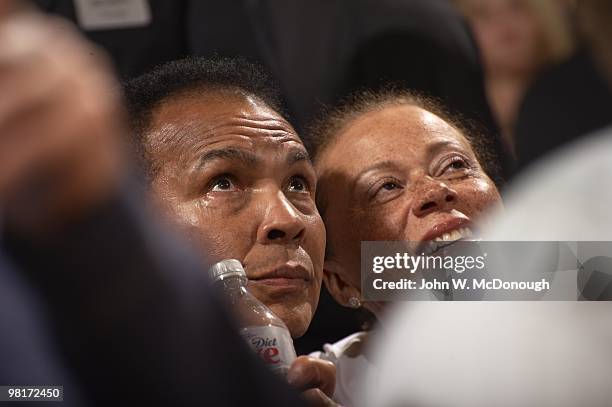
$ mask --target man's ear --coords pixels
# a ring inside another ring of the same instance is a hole
[[[337,303],[349,308],[349,299],[352,297],[360,298],[360,289],[351,284],[346,278],[347,272],[342,265],[333,260],[325,260],[324,267],[323,280],[327,289]]]

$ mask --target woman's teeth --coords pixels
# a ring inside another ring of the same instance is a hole
[[[451,245],[460,240],[472,240],[474,235],[473,231],[469,227],[464,227],[453,230],[435,238],[432,240],[424,243],[424,245],[421,250],[423,255],[430,255],[443,248]]]
[[[441,242],[456,241],[461,239],[468,238],[473,236],[471,229],[466,227],[453,230],[433,239],[434,242]]]

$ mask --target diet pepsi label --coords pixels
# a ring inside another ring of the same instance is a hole
[[[292,339],[288,331],[280,327],[272,326],[251,326],[241,329],[241,333],[249,345],[270,368],[274,371],[282,375],[286,375],[292,363],[296,358],[296,355]]]

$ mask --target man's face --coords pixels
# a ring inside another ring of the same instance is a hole
[[[233,257],[243,262],[249,281],[249,290],[286,323],[293,337],[299,337],[307,330],[317,305],[320,291],[325,243],[325,229],[315,204],[316,176],[304,146],[292,127],[277,113],[258,100],[216,92],[174,97],[155,110],[148,136],[152,157],[159,169],[152,184],[153,190],[180,225],[189,229],[192,237],[199,242],[209,258],[216,261]]]

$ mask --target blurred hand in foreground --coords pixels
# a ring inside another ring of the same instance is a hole
[[[0,212],[3,221],[28,233],[40,233],[51,227],[58,226],[78,216],[105,199],[117,185],[122,165],[121,135],[124,130],[119,88],[112,76],[108,63],[99,50],[87,42],[66,22],[23,9],[18,2],[4,0],[0,6],[0,122]]]

